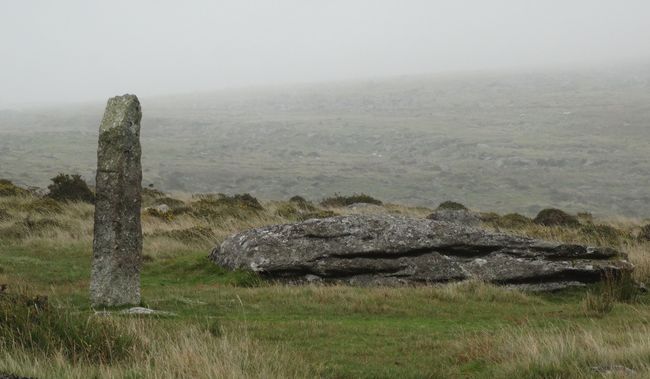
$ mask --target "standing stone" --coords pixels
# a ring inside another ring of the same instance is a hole
[[[142,181],[140,134],[141,109],[139,101],[135,95],[124,95],[109,99],[99,130],[98,161],[96,180],[96,195],[92,268],[90,289],[91,303],[96,306],[115,306],[140,303],[140,275],[142,244],[141,215],[141,179]]]

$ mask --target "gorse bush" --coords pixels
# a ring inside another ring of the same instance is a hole
[[[568,214],[562,210],[553,208],[545,209],[540,211],[533,221],[537,224],[545,226],[566,226],[575,227],[581,225],[576,217]]]
[[[437,208],[439,210],[467,210],[467,208],[462,204],[457,202],[451,201],[446,201],[441,203],[440,203]]]
[[[321,206],[328,207],[342,207],[351,205],[357,203],[364,203],[369,204],[380,205],[384,204],[380,200],[376,199],[371,196],[361,193],[363,194],[354,194],[350,196],[344,196],[336,193],[333,197],[326,198],[321,201]]]
[[[206,195],[201,196],[198,201],[190,203],[190,212],[194,217],[212,220],[216,220],[226,218],[230,218],[243,219],[264,210],[264,209],[258,200],[249,194],[238,194],[231,196],[220,194],[218,196]]]
[[[82,362],[108,364],[127,358],[134,348],[136,341],[135,337],[121,330],[111,320],[71,313],[57,307],[49,305],[46,298],[24,294],[13,294],[0,292],[0,345],[4,349],[23,349],[49,356],[61,353],[69,360],[75,363]]]
[[[49,192],[47,197],[61,201],[80,201],[89,203],[93,203],[95,196],[81,176],[76,174],[70,175],[61,173],[50,180],[53,182],[48,187]]]

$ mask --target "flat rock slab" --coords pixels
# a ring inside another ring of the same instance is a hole
[[[579,286],[600,281],[606,272],[619,273],[633,268],[623,255],[612,249],[553,243],[517,236],[487,231],[476,227],[451,222],[386,215],[349,215],[307,221],[293,224],[276,225],[250,230],[231,236],[212,252],[210,257],[213,262],[228,269],[253,271],[266,278],[299,283],[320,281],[358,285],[391,285],[441,283],[474,279],[532,290],[552,290],[572,286]]]

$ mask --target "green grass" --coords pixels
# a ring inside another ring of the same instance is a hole
[[[143,216],[145,262],[142,271],[142,305],[175,314],[163,317],[129,317],[115,313],[110,317],[116,336],[133,337],[134,355],[98,365],[89,358],[72,359],[61,344],[35,350],[24,344],[12,349],[0,349],[0,370],[27,376],[65,378],[104,377],[224,377],[431,378],[592,377],[592,367],[620,364],[650,376],[650,294],[629,297],[619,288],[606,285],[547,294],[527,294],[474,282],[432,287],[374,288],[335,286],[291,286],[265,282],[251,273],[226,271],[212,264],[207,257],[211,247],[229,234],[249,227],[290,221],[295,215],[282,215],[287,202],[268,202],[258,211],[220,217],[215,221],[183,214],[169,221]],[[11,218],[0,222],[0,231],[31,215],[36,219],[51,218],[59,222],[18,238],[0,237],[0,284],[8,283],[10,292],[47,296],[52,307],[82,336],[79,320],[92,320],[95,316],[88,297],[92,244],[92,205],[63,203],[57,212],[40,215],[28,209],[34,198],[0,198],[0,207],[6,209]],[[636,279],[650,279],[649,245],[636,239],[640,226],[631,222],[598,220],[583,220],[579,228],[542,227],[529,221],[513,226],[519,233],[553,240],[611,245],[628,251],[637,267]],[[388,212],[424,218],[431,210],[388,205],[366,209],[335,208],[335,212]],[[185,240],[181,232],[195,226],[209,231],[215,241],[205,239]],[[507,228],[497,214],[492,227]]]
[[[585,291],[574,291],[561,294],[527,295],[469,284],[455,292],[431,287],[409,288],[297,287],[261,284],[249,274],[223,271],[208,262],[203,251],[177,251],[174,258],[158,259],[145,264],[142,274],[143,301],[148,307],[175,312],[177,317],[150,321],[155,328],[204,327],[214,321],[227,330],[243,330],[264,346],[282,346],[288,354],[298,356],[320,376],[336,378],[361,377],[367,378],[476,377],[499,377],[503,363],[470,355],[471,343],[477,334],[502,332],[519,327],[538,332],[590,328],[613,332],[622,324],[643,326],[650,317],[647,294],[636,304],[616,303],[612,312],[597,318],[586,316],[581,304]],[[3,244],[0,265],[4,269],[3,280],[9,283],[28,283],[34,290],[48,294],[53,302],[63,305],[66,312],[86,314],[90,312],[86,293],[90,263],[90,245],[81,243],[47,249],[44,242],[14,246]],[[535,369],[540,375],[549,372],[562,376],[568,366],[555,371],[540,367]]]

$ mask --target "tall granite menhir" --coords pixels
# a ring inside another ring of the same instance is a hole
[[[139,101],[135,95],[124,95],[109,99],[102,121],[99,132],[98,156],[96,182],[96,195],[92,268],[90,289],[91,303],[96,306],[114,306],[136,304],[140,303],[140,274],[142,245],[141,212],[141,186],[142,174],[141,167],[140,124],[142,115]]]

